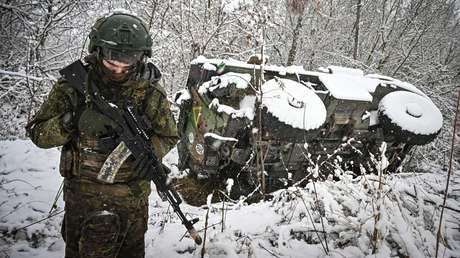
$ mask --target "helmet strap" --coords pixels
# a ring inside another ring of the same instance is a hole
[[[94,67],[96,67],[98,62],[99,56],[98,58],[97,52],[94,52],[89,55],[84,57],[84,61],[89,64],[93,66]]]

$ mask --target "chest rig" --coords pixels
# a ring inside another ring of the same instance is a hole
[[[60,172],[63,177],[70,178],[79,177],[102,183],[96,179],[100,169],[109,155],[118,143],[114,137],[113,126],[117,126],[114,122],[100,112],[91,101],[91,97],[90,86],[95,86],[98,91],[96,94],[100,94],[112,105],[123,107],[130,104],[139,115],[144,112],[147,96],[156,89],[156,83],[161,79],[161,74],[157,67],[150,63],[147,63],[142,78],[138,78],[129,85],[108,85],[101,80],[91,66],[84,67],[80,61],[76,61],[63,69],[60,72],[66,82],[80,94],[81,98],[80,104],[76,108],[79,117],[77,135],[68,144],[64,145],[61,153]],[[121,166],[113,183],[119,183],[129,181],[134,178],[130,169],[134,159],[130,156]]]
[[[77,175],[81,177],[85,177],[91,180],[96,180],[100,170],[107,158],[119,143],[115,137],[115,133],[113,130],[117,125],[109,118],[100,112],[88,96],[86,96],[87,101],[82,108],[83,109],[78,124],[78,135],[76,144],[78,155],[78,166]],[[123,86],[102,87],[99,84],[100,94],[105,97],[108,102],[119,107],[131,106],[139,113],[143,111],[143,103],[147,93],[148,81],[143,80],[127,87]],[[122,163],[114,180],[114,183],[118,183],[127,182],[134,178],[131,169],[134,159],[130,156],[126,161]],[[88,85],[98,82],[91,79],[91,73],[86,85]],[[87,94],[94,94],[88,87]]]

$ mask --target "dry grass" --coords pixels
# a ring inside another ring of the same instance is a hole
[[[183,200],[187,203],[194,206],[200,206],[206,204],[206,200],[208,195],[214,191],[218,191],[220,190],[225,191],[225,187],[220,180],[214,179],[215,178],[200,179],[189,177],[182,177],[184,178],[175,179],[174,184],[178,193],[182,196]],[[214,195],[211,202],[220,202],[218,195]]]

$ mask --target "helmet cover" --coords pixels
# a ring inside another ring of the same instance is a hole
[[[148,28],[142,20],[136,16],[120,12],[116,12],[107,17],[106,16],[99,18],[93,26],[89,35],[90,42],[88,48],[90,53],[95,52],[98,46],[102,49],[110,49],[110,56],[113,55],[121,59],[118,61],[126,60],[126,56],[133,55],[136,59],[140,52],[151,58],[152,50],[151,51],[152,41],[148,32]],[[107,50],[105,54],[109,54]]]

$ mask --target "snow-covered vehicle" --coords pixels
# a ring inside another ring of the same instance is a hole
[[[375,157],[383,141],[387,143],[386,154],[390,163],[389,170],[395,171],[412,146],[427,144],[436,137],[442,127],[442,114],[427,96],[413,85],[385,76],[374,74],[365,75],[361,70],[330,66],[317,72],[306,71],[301,67],[286,67],[263,65],[264,77],[260,78],[261,66],[232,60],[210,59],[199,57],[191,63],[186,89],[176,93],[175,101],[181,107],[178,127],[181,139],[178,146],[179,154],[179,170],[189,169],[191,175],[233,178],[243,193],[256,188],[262,165],[266,175],[265,182],[270,190],[275,190],[307,177],[316,170],[331,173],[338,167],[356,173],[375,168]]]

